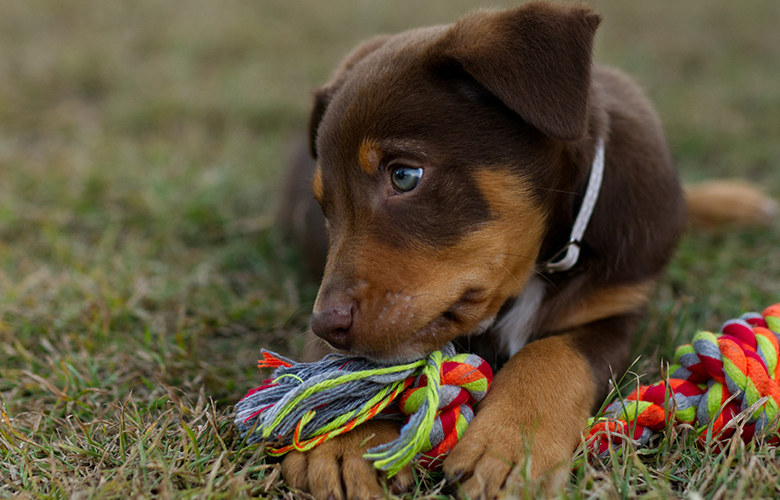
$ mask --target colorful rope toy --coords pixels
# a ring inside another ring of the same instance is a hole
[[[728,425],[741,412],[754,406],[754,411],[742,428],[742,439],[749,441],[758,433],[777,434],[780,409],[780,388],[777,378],[780,373],[778,366],[780,323],[780,304],[775,304],[764,310],[763,314],[749,313],[723,324],[720,335],[701,331],[694,336],[693,343],[677,347],[671,378],[649,386],[641,386],[623,400],[614,401],[605,411],[603,416],[593,420],[587,440],[593,453],[604,455],[609,451],[610,443],[617,447],[627,436],[642,446],[648,442],[653,433],[665,428],[671,417],[679,423],[690,424],[701,432],[700,439],[702,443],[714,439],[727,439],[735,433],[736,425]]]
[[[296,363],[264,349],[258,368],[275,368],[271,378],[264,381],[262,386],[249,392],[235,407],[235,424],[249,444],[263,442],[269,455],[278,456],[293,450],[306,451],[372,418],[393,419],[407,419],[397,440],[367,450],[366,458],[374,462],[374,466],[393,476],[406,464],[418,456],[422,465],[430,469],[435,469],[460,438],[474,415],[472,405],[483,399],[492,381],[492,370],[484,360],[474,354],[456,354],[453,344],[448,344],[440,351],[435,351],[424,359],[401,365],[381,365],[361,357],[333,354],[316,363]]]

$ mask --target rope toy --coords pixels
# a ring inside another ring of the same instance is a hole
[[[641,446],[646,444],[654,432],[663,430],[672,417],[677,422],[691,425],[701,432],[700,442],[705,443],[714,438],[729,439],[737,428],[735,418],[748,408],[753,411],[742,428],[742,438],[749,442],[757,433],[777,434],[780,409],[780,388],[777,378],[780,373],[778,366],[780,323],[780,304],[775,304],[764,310],[763,314],[749,313],[724,323],[720,334],[701,331],[695,334],[692,343],[678,347],[675,353],[675,364],[670,367],[671,379],[648,386],[640,386],[625,399],[616,401],[607,407],[602,417],[590,420],[592,425],[587,439],[591,452],[602,456],[608,452],[611,444],[618,447],[627,436]]]
[[[258,368],[275,368],[271,378],[264,381],[262,386],[250,392],[235,405],[235,425],[248,444],[263,442],[268,455],[279,456],[293,450],[306,451],[373,418],[390,419],[406,419],[397,440],[369,449],[364,456],[391,477],[418,456],[423,467],[435,470],[460,438],[474,415],[472,406],[483,399],[493,379],[492,369],[482,358],[472,354],[456,354],[453,344],[448,344],[440,351],[435,351],[426,358],[401,365],[382,365],[361,357],[332,354],[315,363],[296,363],[266,350],[262,351],[264,358],[258,362]]]

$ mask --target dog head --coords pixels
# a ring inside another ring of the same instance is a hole
[[[536,266],[542,242],[547,232],[556,193],[572,175],[565,145],[586,136],[592,41],[600,18],[586,8],[533,3],[510,11],[478,11],[449,26],[432,27],[367,41],[347,57],[334,72],[329,83],[317,92],[310,122],[311,151],[318,163],[312,187],[326,218],[330,252],[312,318],[312,330],[336,348],[388,362],[416,359],[491,320],[505,301],[519,293]]]

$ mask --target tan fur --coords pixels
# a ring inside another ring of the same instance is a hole
[[[710,228],[727,224],[732,224],[740,226],[760,226],[769,224],[778,213],[778,204],[761,191],[758,187],[748,182],[737,180],[715,180],[692,186],[686,186],[685,193],[689,209],[689,220],[693,225],[705,228]]]
[[[375,140],[369,139],[365,139],[359,149],[358,157],[360,166],[363,171],[370,175],[374,175],[378,170],[379,164],[382,157],[382,152]]]
[[[654,290],[655,284],[654,279],[640,283],[600,289],[571,304],[551,327],[550,331],[563,331],[595,321],[624,313],[636,311],[648,303],[650,293]]]
[[[319,166],[315,171],[312,180],[312,191],[315,198],[319,201],[321,201],[323,196],[323,187],[322,172]]]
[[[292,488],[309,492],[317,499],[353,500],[385,497],[384,490],[380,485],[377,477],[379,473],[361,456],[370,448],[390,441],[398,437],[398,427],[394,423],[372,420],[319,446],[309,453],[290,452],[282,462],[282,472]],[[397,492],[406,490],[412,483],[414,479],[411,466],[407,464],[390,482],[390,489]],[[341,490],[343,484],[346,491]]]
[[[567,469],[572,451],[577,445],[595,398],[595,390],[588,362],[573,345],[568,335],[540,340],[528,345],[512,358],[497,374],[490,392],[478,409],[478,414],[468,429],[463,439],[444,462],[444,473],[451,477],[458,477],[471,470],[472,477],[461,477],[462,495],[469,498],[494,498],[503,486],[504,479],[515,466],[526,467],[525,451],[530,444],[531,454],[530,473],[533,480],[545,473],[550,480],[548,487],[557,488]]]
[[[455,244],[442,249],[421,248],[392,248],[365,237],[346,240],[337,238],[332,243],[324,281],[314,307],[315,314],[326,307],[328,300],[342,300],[338,294],[330,294],[330,282],[350,283],[345,292],[358,304],[353,326],[353,350],[378,359],[401,361],[416,358],[439,347],[441,343],[476,327],[482,320],[493,317],[507,298],[520,292],[534,268],[545,227],[545,215],[533,202],[528,185],[507,171],[484,170],[477,173],[477,182],[489,201],[493,219]],[[475,291],[469,300],[458,305],[459,324],[453,325],[437,320],[438,316],[469,290]]]

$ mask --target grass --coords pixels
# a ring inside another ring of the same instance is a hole
[[[0,496],[26,498],[214,498],[293,497],[279,479],[279,470],[252,448],[241,448],[230,422],[231,405],[259,381],[254,362],[262,346],[298,355],[316,287],[301,280],[295,252],[280,241],[271,223],[289,138],[304,126],[311,88],[323,82],[337,59],[365,36],[452,20],[478,3],[465,0],[413,2],[281,0],[213,2],[202,0],[144,0],[126,2],[31,0],[5,3],[0,21],[0,469]],[[772,0],[736,3],[720,0],[633,2],[600,0],[593,3],[604,16],[597,43],[596,59],[624,68],[640,81],[658,107],[684,179],[736,176],[759,182],[772,194],[780,197],[780,65],[780,7]],[[688,235],[663,280],[635,346],[639,371],[656,380],[662,356],[668,360],[677,344],[689,340],[696,328],[716,328],[723,319],[770,304],[780,298],[780,232],[775,229]],[[705,498],[777,496],[777,452],[772,446],[732,444],[724,451],[698,449],[689,433],[670,431],[651,446],[576,469],[565,494],[570,498]],[[434,476],[420,478],[414,497],[449,498]]]

